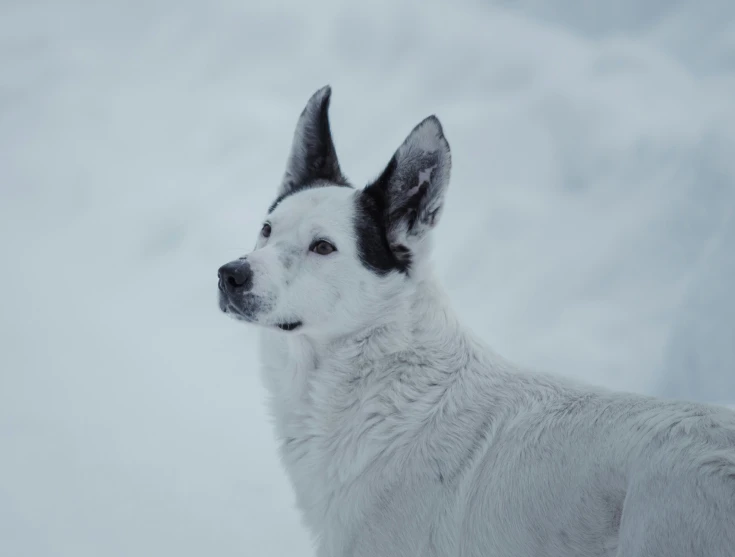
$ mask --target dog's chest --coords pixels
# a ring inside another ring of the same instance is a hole
[[[280,391],[271,399],[281,457],[296,494],[297,502],[309,526],[323,537],[331,523],[354,524],[364,510],[369,508],[376,493],[380,493],[380,474],[376,471],[385,463],[376,462],[376,455],[382,451],[376,440],[384,437],[385,413],[384,404],[378,396],[367,396],[360,386],[349,380],[349,373],[342,362],[335,360],[323,366],[305,370],[292,363],[290,368],[270,371],[285,374],[290,380],[280,382]]]

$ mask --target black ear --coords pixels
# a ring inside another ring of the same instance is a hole
[[[330,86],[325,86],[312,95],[300,116],[295,131],[292,146],[283,180],[278,193],[279,197],[283,197],[301,188],[311,186],[316,181],[327,181],[343,185],[348,184],[340,169],[331,133],[328,114],[331,92]]]
[[[449,145],[444,136],[441,124],[435,116],[430,116],[416,126],[396,152],[379,178],[365,189],[363,195],[376,200],[381,207],[383,223],[388,247],[395,258],[408,264],[415,258],[426,235],[438,222],[443,206],[444,195],[449,181],[451,168],[451,155]]]

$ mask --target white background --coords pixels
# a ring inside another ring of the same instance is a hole
[[[332,125],[343,169],[359,185],[378,174],[413,125],[431,113],[439,115],[453,150],[454,170],[445,214],[437,232],[436,264],[460,315],[500,353],[520,363],[620,389],[712,402],[735,401],[735,6],[732,2],[539,0],[393,3],[201,1],[4,1],[0,3],[0,550],[1,556],[305,556],[312,555],[276,454],[255,365],[254,331],[219,314],[216,304],[217,266],[251,249],[283,171],[295,121],[311,93],[328,82],[333,86]]]

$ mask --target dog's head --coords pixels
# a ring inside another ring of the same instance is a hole
[[[451,167],[450,150],[437,117],[429,117],[414,128],[377,179],[363,189],[353,189],[341,171],[331,134],[328,113],[331,90],[325,86],[310,98],[298,121],[285,174],[277,195],[262,223],[254,251],[219,268],[219,305],[221,310],[237,319],[296,334],[338,335],[358,330],[395,307],[397,297],[414,281],[420,280],[429,249],[428,236],[440,216]]]

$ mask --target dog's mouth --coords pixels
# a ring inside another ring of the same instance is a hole
[[[240,321],[253,322],[252,317],[246,314],[241,311],[235,306],[231,304],[220,304],[220,308],[222,312],[231,316]]]
[[[233,302],[227,294],[220,291],[219,300],[219,307],[222,312],[231,316],[238,320],[242,321],[253,322],[253,313],[251,308],[242,307],[239,305]]]
[[[292,331],[301,327],[303,323],[301,321],[298,321],[294,322],[286,323],[282,323],[275,325],[280,329],[286,331]]]
[[[224,313],[228,314],[238,320],[258,324],[259,321],[255,315],[259,306],[258,302],[252,302],[244,307],[239,304],[233,302],[227,294],[220,292],[219,303],[220,310]],[[303,321],[290,321],[292,322],[270,323],[259,322],[262,325],[269,326],[273,326],[281,330],[288,332],[298,329],[303,325]]]

